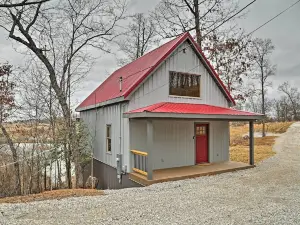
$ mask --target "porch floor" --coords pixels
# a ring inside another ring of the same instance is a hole
[[[229,162],[200,164],[191,166],[180,167],[163,169],[155,170],[153,172],[153,180],[148,180],[147,177],[136,172],[130,173],[129,178],[134,181],[144,186],[147,186],[155,183],[159,183],[163,182],[180,180],[194,178],[202,176],[206,176],[229,172],[246,169],[256,167],[242,162],[241,162],[227,161]]]

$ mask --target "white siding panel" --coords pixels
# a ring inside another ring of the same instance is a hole
[[[230,143],[229,136],[229,122],[227,121],[213,121],[211,122],[210,123],[210,136],[209,140],[210,142],[209,147],[210,145],[209,160],[211,162],[217,162],[228,161],[229,159],[229,141]]]
[[[186,42],[179,46],[174,52],[142,85],[131,95],[129,105],[129,110],[137,109],[142,107],[160,102],[173,102],[190,103],[207,104],[225,107],[228,107],[228,102],[219,88],[209,73],[206,69],[202,64],[197,55],[191,48],[187,42]],[[185,72],[199,74],[201,75],[201,97],[199,98],[179,97],[169,96],[169,71]],[[187,49],[185,54],[182,50],[183,47]]]
[[[195,164],[195,151],[193,135],[194,137],[194,131],[193,122],[187,121],[167,121],[157,120],[153,122],[154,130],[154,138],[153,161],[153,168],[156,169],[168,168],[193,165]]]
[[[146,143],[147,137],[146,124],[146,120],[131,120],[130,123],[130,149],[133,150],[137,150],[146,152]]]
[[[92,146],[94,146],[94,157],[98,160],[106,164],[111,166],[116,167],[116,154],[121,152],[123,155],[123,165],[129,166],[129,160],[130,162],[129,153],[129,119],[125,118],[121,118],[121,126],[120,123],[120,108],[121,106],[122,113],[128,110],[128,104],[114,104],[116,105],[111,105],[100,108],[97,109],[97,117],[95,110],[90,110],[81,112],[80,116],[86,125],[88,127],[92,142]],[[111,142],[112,151],[109,153],[106,152],[106,124],[111,124],[112,133]],[[120,130],[122,138],[120,140]]]

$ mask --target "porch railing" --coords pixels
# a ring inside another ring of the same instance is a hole
[[[139,173],[146,176],[148,175],[147,170],[147,158],[148,154],[147,152],[143,152],[138,150],[131,150],[131,152],[133,155],[133,166],[132,170],[135,172]]]

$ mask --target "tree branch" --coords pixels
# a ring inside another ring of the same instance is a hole
[[[39,3],[37,7],[36,12],[33,19],[29,24],[26,29],[27,34],[28,33],[31,26],[34,25],[34,24],[36,21],[39,14],[40,6],[41,8],[42,3]]]
[[[189,1],[185,0],[184,1],[189,9],[190,9],[191,13],[195,15],[195,12],[191,6],[188,2]]]
[[[28,0],[23,0],[22,2],[18,3],[4,4],[0,4],[0,8],[8,8],[21,7],[30,5],[41,4],[49,1],[51,0],[44,0],[29,2],[26,1]]]

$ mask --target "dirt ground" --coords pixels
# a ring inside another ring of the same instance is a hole
[[[4,224],[27,225],[40,225],[44,224],[51,225],[87,224],[124,225],[172,224],[189,225],[198,224],[213,225],[217,224],[227,225],[300,225],[299,207],[300,203],[300,172],[299,168],[300,162],[300,122],[292,125],[287,132],[277,138],[274,147],[275,155],[261,163],[257,164],[255,168],[241,171],[178,181],[156,184],[143,188],[131,188],[119,190],[106,190],[105,195],[79,198],[66,198],[59,201],[41,201],[24,204],[0,204],[0,224]]]
[[[42,193],[23,196],[16,196],[12,197],[0,198],[0,204],[3,203],[18,203],[25,202],[40,201],[44,200],[61,199],[69,197],[77,197],[90,196],[94,196],[103,195],[103,191],[99,190],[89,189],[61,189],[63,190],[59,190],[47,191]]]

